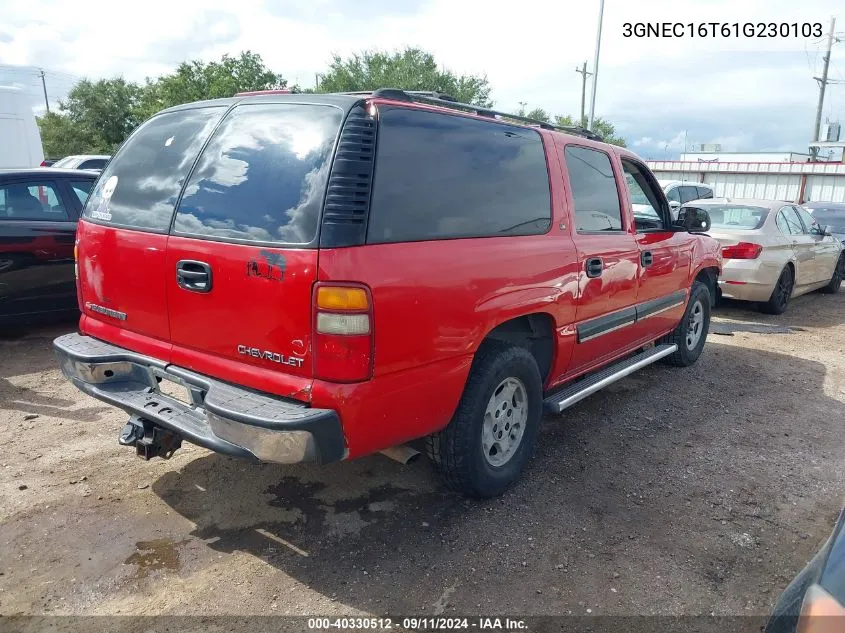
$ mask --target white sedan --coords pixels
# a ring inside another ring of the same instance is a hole
[[[838,292],[845,273],[845,259],[842,242],[831,235],[830,227],[821,227],[806,210],[798,205],[782,201],[722,198],[696,201],[682,207],[681,214],[687,206],[707,210],[711,220],[710,234],[722,244],[723,271],[718,283],[721,297],[757,302],[764,312],[779,314],[785,311],[790,298],[818,289],[831,293]]]

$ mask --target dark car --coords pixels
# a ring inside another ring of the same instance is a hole
[[[845,631],[845,509],[842,510],[831,535],[814,557],[789,585],[780,597],[764,633],[828,633]]]
[[[31,321],[35,317],[71,315],[78,310],[74,269],[74,244],[78,218],[98,174],[89,171],[43,168],[0,171],[0,323]]]
[[[801,206],[808,209],[821,227],[831,226],[831,233],[836,237],[845,243],[845,203],[839,202],[808,202]]]

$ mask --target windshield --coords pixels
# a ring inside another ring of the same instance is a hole
[[[837,233],[845,233],[845,210],[841,211],[822,209],[816,209],[811,213],[821,227],[828,225],[832,226],[832,232]]]
[[[710,216],[712,229],[738,230],[753,230],[758,229],[764,224],[770,210],[764,207],[737,205],[707,205],[703,207]]]

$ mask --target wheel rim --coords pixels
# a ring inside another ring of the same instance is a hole
[[[781,307],[785,307],[790,297],[792,288],[792,278],[789,272],[785,271],[781,276],[778,283],[778,305]]]
[[[486,461],[492,466],[497,467],[503,466],[513,457],[520,445],[523,437],[528,416],[528,406],[527,393],[523,382],[514,376],[503,380],[494,391],[489,401],[485,412],[482,430],[482,447]]]
[[[701,301],[696,301],[693,305],[688,318],[688,324],[686,338],[686,343],[687,349],[691,350],[695,348],[701,338],[704,324],[704,309]]]

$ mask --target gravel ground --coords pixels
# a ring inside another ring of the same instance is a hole
[[[0,614],[534,614],[767,614],[780,592],[828,535],[843,500],[845,437],[845,297],[814,294],[795,300],[784,317],[764,316],[735,304],[719,309],[702,359],[689,370],[655,365],[587,399],[562,416],[544,419],[536,455],[520,483],[500,499],[473,503],[445,491],[424,459],[405,467],[380,455],[327,467],[249,465],[186,444],[171,460],[141,461],[116,443],[125,415],[76,391],[60,374],[51,351],[51,338],[75,327],[73,323],[3,335],[0,350]]]

